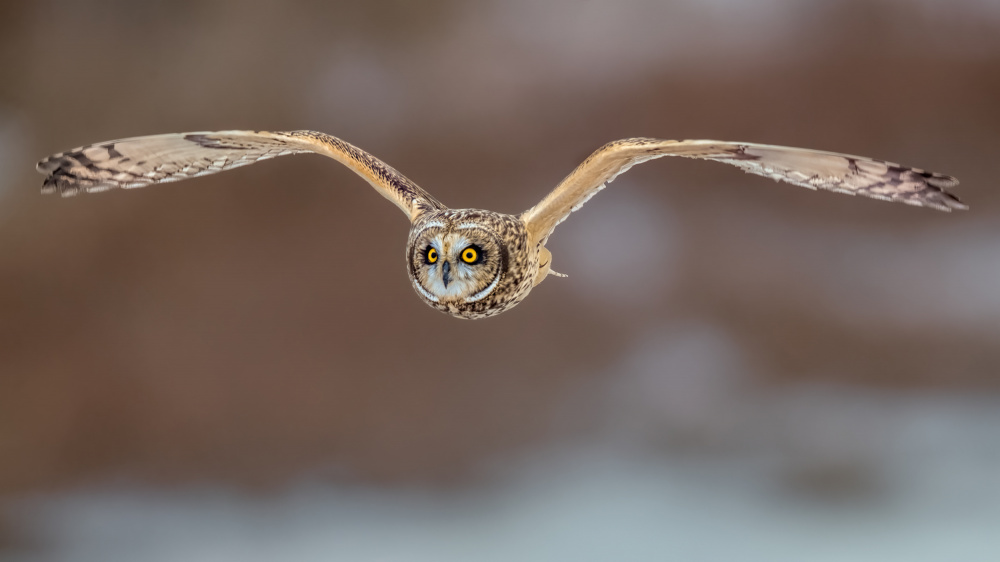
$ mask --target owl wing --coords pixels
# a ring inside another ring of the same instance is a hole
[[[345,165],[363,178],[381,194],[402,209],[412,220],[427,210],[442,209],[443,205],[418,186],[391,167],[368,153],[331,135],[312,131],[273,132],[259,131],[221,131],[168,134],[129,138],[89,145],[47,157],[37,164],[37,170],[46,175],[42,189],[43,194],[58,192],[65,197],[82,191],[94,192],[117,188],[133,188],[202,176],[288,154],[315,153],[327,156]]]
[[[554,228],[610,182],[636,164],[665,156],[677,156],[718,161],[739,167],[748,172],[812,189],[822,189],[948,211],[967,208],[959,199],[945,190],[959,184],[956,178],[874,159],[822,151],[760,144],[699,140],[676,141],[645,138],[631,138],[612,142],[600,148],[583,162],[537,205],[522,214],[533,240],[544,243]]]

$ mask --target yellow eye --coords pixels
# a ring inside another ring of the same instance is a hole
[[[438,259],[438,253],[436,249],[431,246],[426,252],[426,258],[427,262],[431,264],[435,263]]]
[[[474,263],[479,259],[479,255],[475,248],[470,246],[464,250],[461,255],[463,261],[470,264]]]

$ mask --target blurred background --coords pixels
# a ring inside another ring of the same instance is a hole
[[[1000,133],[1000,0],[717,0],[252,2],[38,0],[0,3],[0,561],[224,560],[632,560],[859,561],[1000,560],[1000,194],[996,180]],[[404,272],[407,219],[351,172],[321,157],[290,157],[179,184],[65,199],[41,196],[34,163],[47,154],[103,140],[163,132],[302,128],[329,132],[367,149],[453,207],[481,207],[514,214],[530,207],[593,150],[611,139],[633,136],[756,141],[868,155],[957,176],[970,212],[948,214],[780,185],[718,164],[665,159],[634,168],[560,226],[548,245],[565,279],[550,278],[515,310],[493,319],[463,322],[433,311],[416,298]]]

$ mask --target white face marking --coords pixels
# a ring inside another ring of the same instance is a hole
[[[426,298],[434,302],[439,302],[438,298],[423,288],[419,282],[413,284],[421,294]]]
[[[423,264],[426,271],[426,283],[423,287],[420,282],[415,283],[419,292],[434,302],[462,299],[467,303],[482,299],[494,289],[499,280],[499,274],[485,291],[481,290],[469,297],[483,282],[483,265],[472,265],[464,263],[459,254],[473,242],[461,232],[451,232],[435,235],[429,242],[430,246],[437,250],[439,257],[434,264]],[[448,284],[444,282],[444,266],[448,263]],[[470,227],[481,228],[477,225],[459,225],[456,230]],[[427,251],[426,247],[420,251]]]
[[[464,299],[464,302],[469,303],[474,302],[480,300],[490,294],[498,284],[501,276],[497,275],[491,284],[481,291],[471,296]]]

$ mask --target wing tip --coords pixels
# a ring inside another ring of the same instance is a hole
[[[44,166],[55,160],[54,156],[39,162],[37,169],[47,175],[43,180],[40,192],[44,195],[58,194],[63,197],[68,197],[76,195],[82,191],[101,191],[111,186],[101,182],[78,176],[60,166],[49,169]]]
[[[964,211],[969,210],[969,206],[961,201],[959,198],[952,194],[945,192],[941,192],[941,200],[943,201],[944,207],[942,210],[949,212],[953,210],[959,210]]]
[[[53,174],[44,179],[41,188],[41,194],[45,195],[56,194],[66,197],[76,195],[81,189],[78,182],[73,178],[67,179],[56,174]]]
[[[947,175],[887,162],[882,162],[888,171],[868,177],[872,180],[872,185],[859,188],[856,193],[869,197],[947,212],[955,210],[968,210],[969,206],[948,190],[960,184],[957,178]]]
[[[947,212],[954,210],[968,210],[969,206],[963,202],[955,195],[946,190],[956,186],[960,183],[958,179],[947,175],[929,172],[924,172],[925,181],[929,192],[928,202],[932,204],[936,204],[935,208]]]
[[[82,147],[67,151],[53,154],[38,161],[35,166],[36,171],[45,176],[40,190],[43,195],[58,194],[64,197],[76,195],[82,191],[87,192],[105,191],[119,184],[106,178],[100,177],[100,172],[106,172],[99,168],[82,152],[89,147]],[[120,158],[124,163],[128,158]],[[109,149],[106,145],[101,147]]]
[[[68,171],[67,158],[74,153],[78,152],[83,149],[75,149],[70,151],[53,154],[38,161],[35,167],[36,171],[46,176],[43,180],[41,188],[41,194],[46,195],[58,193],[63,196],[75,195],[79,189],[77,185],[80,179]]]
[[[963,202],[956,196],[948,192],[929,186],[932,189],[926,189],[920,192],[899,197],[889,198],[888,201],[896,201],[915,206],[926,207],[945,212],[952,212],[953,210],[964,211],[968,210],[969,206]]]
[[[955,177],[938,173],[912,168],[911,170],[922,178],[926,187],[917,193],[919,202],[926,206],[947,212],[954,210],[968,210],[969,206],[947,190],[957,186],[961,182]]]

